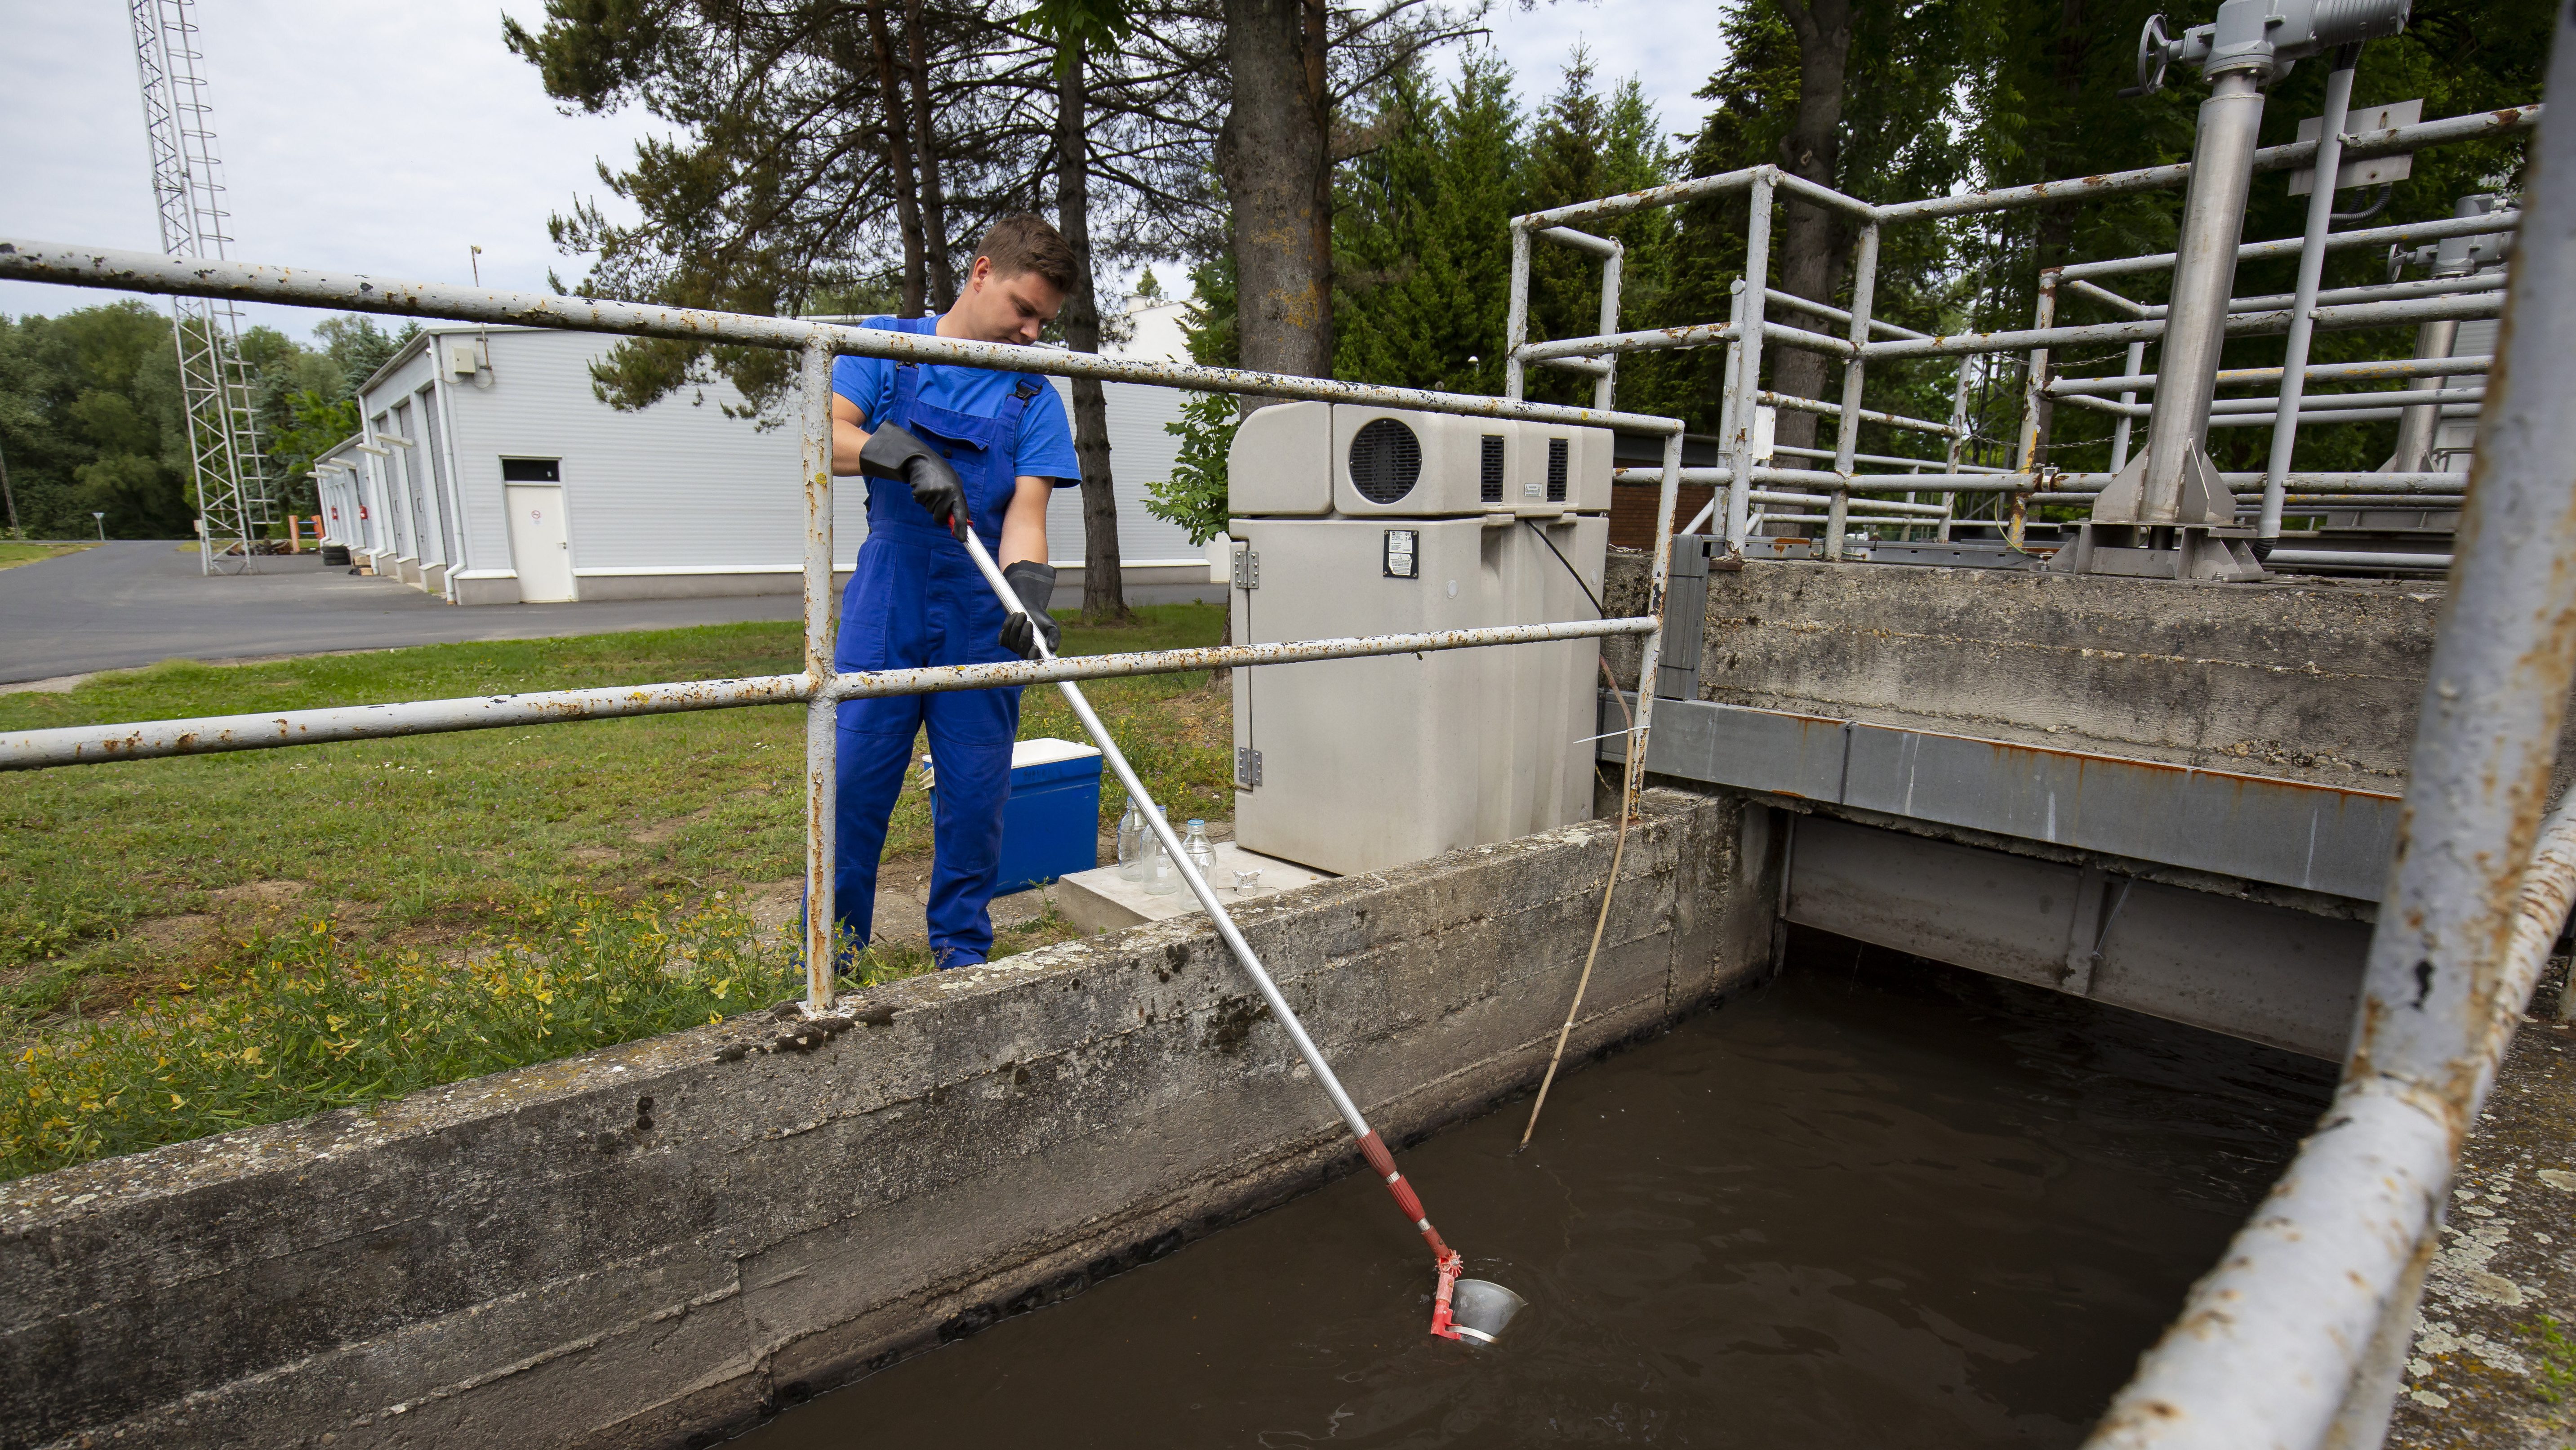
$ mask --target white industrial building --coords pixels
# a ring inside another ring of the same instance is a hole
[[[744,398],[727,383],[684,389],[637,413],[616,410],[595,396],[590,370],[620,339],[551,329],[439,324],[426,329],[360,387],[362,432],[316,461],[326,542],[348,546],[357,561],[459,605],[797,592],[801,588],[803,507],[797,427],[739,416]],[[1180,441],[1165,431],[1186,396],[1177,390],[1113,383],[1105,385],[1125,584],[1209,586],[1208,553],[1143,508],[1146,484],[1169,476]],[[1048,538],[1066,600],[1078,598],[1085,540],[1079,489],[1059,488],[1050,507]],[[865,531],[864,482],[847,478],[836,492],[835,567],[848,572]]]

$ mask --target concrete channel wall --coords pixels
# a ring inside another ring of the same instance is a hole
[[[2250,585],[2053,575],[2017,570],[1755,560],[1726,571],[1701,538],[1679,542],[1651,766],[1654,780],[1743,794],[1786,815],[1787,921],[2333,1060],[2342,1056],[2400,815],[2414,729],[2444,595],[2438,584],[2286,579]],[[1614,556],[1606,587],[1615,611],[1641,605],[1646,558],[1633,552]],[[1636,645],[1620,641],[1613,672],[1634,680]]]
[[[1338,1122],[1213,931],[1189,917],[859,994],[834,1032],[763,1014],[351,1110],[0,1185],[0,1445],[656,1446],[706,1443],[772,1409],[1092,1283],[1325,1180],[1356,1162]],[[1598,822],[1247,903],[1242,925],[1382,1133],[1398,1143],[1533,1082],[1572,993],[1612,855],[1612,825]],[[1767,972],[1778,877],[1771,813],[1726,799],[1654,792],[1633,835],[1576,1050],[1589,1051],[1658,1029]],[[1385,1253],[1422,1256],[1419,1240],[1386,1208]]]
[[[2294,579],[2258,584],[2204,584],[2001,570],[1752,560],[1739,572],[1710,574],[1695,689],[1699,699],[2376,791],[2401,792],[2444,588],[2439,583]],[[1612,613],[1632,613],[1643,601],[1644,555],[1616,551],[1604,584]],[[1633,689],[1636,644],[1621,640],[1610,656]]]

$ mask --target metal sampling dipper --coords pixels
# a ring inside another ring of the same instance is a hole
[[[1434,1253],[1437,1278],[1431,1333],[1442,1338],[1490,1345],[1526,1301],[1510,1290],[1487,1281],[1461,1278],[1465,1262],[1432,1225],[1416,1192],[1397,1169],[1388,1148],[1364,1118],[1205,879],[1183,851],[1182,844],[1076,683],[1067,679],[1056,684],[1188,886],[1250,977],[1355,1138],[1363,1156]],[[1010,613],[1026,613],[1023,605],[971,527],[954,530],[979,571]],[[1033,647],[1042,659],[1052,657],[1042,635],[1032,629]]]

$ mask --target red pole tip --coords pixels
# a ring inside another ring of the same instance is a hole
[[[1440,1250],[1437,1284],[1431,1329],[1432,1335],[1455,1341],[1462,1337],[1453,1326],[1453,1297],[1456,1284],[1463,1272],[1463,1258],[1444,1247]]]

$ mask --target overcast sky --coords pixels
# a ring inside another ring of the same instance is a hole
[[[201,45],[231,211],[232,257],[433,280],[467,280],[470,244],[483,246],[482,279],[509,288],[543,289],[550,266],[571,280],[582,264],[553,250],[545,222],[579,197],[600,195],[596,159],[622,165],[636,139],[658,129],[648,116],[559,116],[529,67],[500,43],[503,9],[535,23],[540,0],[416,0],[400,6],[297,0],[200,0]],[[159,249],[126,7],[111,0],[0,0],[0,176],[0,235],[146,250]],[[1562,0],[1523,11],[1515,0],[1498,0],[1492,41],[1520,75],[1526,99],[1544,98],[1578,37],[1591,46],[1604,81],[1638,75],[1671,132],[1693,127],[1699,105],[1689,98],[1722,60],[1712,5],[1696,0]],[[0,313],[59,313],[104,294],[0,281]],[[245,315],[303,336],[317,313],[254,305]]]

